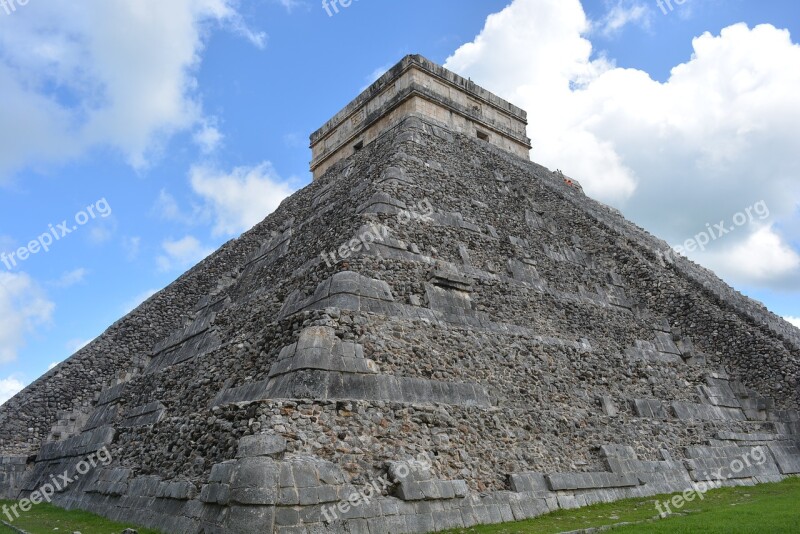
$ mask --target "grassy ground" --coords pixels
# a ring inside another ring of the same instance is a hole
[[[791,478],[776,484],[766,484],[750,487],[723,488],[706,493],[703,500],[696,499],[683,505],[678,514],[664,519],[648,520],[658,516],[654,501],[666,502],[671,496],[660,496],[643,499],[633,499],[572,510],[562,510],[527,521],[454,530],[450,534],[554,534],[562,532],[623,523],[643,523],[612,528],[613,533],[720,533],[800,533],[800,478]]]
[[[11,523],[6,516],[0,514],[0,519],[32,534],[51,534],[55,533],[70,534],[77,532],[84,534],[120,534],[125,528],[134,528],[141,534],[159,534],[158,531],[139,528],[129,524],[116,523],[96,515],[80,511],[67,511],[48,504],[44,503],[32,507],[29,512],[23,513]],[[0,534],[15,534],[15,531],[0,524]],[[3,505],[10,506],[17,503],[12,501],[0,501],[0,507]]]
[[[652,519],[659,514],[654,503],[667,501],[671,496],[663,496],[641,499],[633,499],[572,510],[562,510],[528,521],[455,530],[450,534],[551,534],[593,527],[616,525],[624,522],[637,524],[613,528],[613,533],[707,533],[711,534],[748,533],[800,533],[800,478],[791,478],[779,483],[748,487],[724,488],[706,493],[703,498],[686,503],[677,514],[665,519]],[[71,533],[78,531],[84,534],[118,534],[131,525],[115,523],[95,515],[78,511],[69,512],[42,503],[13,521],[14,525],[33,534]],[[13,530],[0,525],[0,534],[14,534]],[[155,530],[137,529],[140,534],[160,534]],[[0,502],[0,506],[14,504],[14,502]]]

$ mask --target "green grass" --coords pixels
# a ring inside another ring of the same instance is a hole
[[[645,523],[613,528],[612,533],[722,533],[800,533],[800,478],[790,478],[779,483],[747,487],[723,488],[706,493],[703,500],[696,499],[683,505],[678,514],[664,519],[649,520],[659,515],[655,505],[656,500],[663,502],[669,499],[669,495],[620,501],[609,504],[600,504],[574,510],[562,510],[527,521],[452,530],[450,534],[525,534],[529,533],[551,534],[593,527],[613,525],[623,523]]]
[[[67,511],[48,504],[44,503],[32,507],[29,512],[23,513],[11,523],[16,527],[24,530],[33,534],[71,534],[76,531],[82,534],[120,534],[125,528],[134,528],[141,534],[160,534],[157,530],[139,528],[129,524],[117,523],[91,513],[80,511]],[[0,534],[15,534],[15,531],[0,524]],[[0,501],[0,506],[4,505],[9,506],[16,504],[16,501]],[[9,522],[6,516],[0,514],[0,519]]]
[[[666,495],[596,505],[575,510],[562,510],[527,521],[454,530],[450,533],[489,534],[551,534],[593,527],[644,522],[640,524],[613,528],[613,533],[720,533],[800,533],[800,478],[795,477],[776,484],[766,484],[750,487],[724,488],[706,493],[703,500],[696,499],[685,504],[675,516],[651,521],[658,513],[653,503],[667,501],[671,497]],[[83,534],[119,534],[126,528],[136,528],[140,534],[160,534],[154,530],[140,528],[113,522],[93,514],[79,511],[67,511],[42,503],[19,517],[12,524],[33,534],[71,533],[77,531]],[[0,534],[14,534],[13,530],[0,525]],[[0,505],[11,505],[15,502],[3,501]]]

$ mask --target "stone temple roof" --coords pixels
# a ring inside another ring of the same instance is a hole
[[[485,89],[419,55],[408,55],[394,66],[314,133],[310,137],[312,156],[311,170],[316,178],[338,160],[350,156],[354,150],[362,148],[399,122],[410,116],[418,116],[441,125],[453,131],[478,137],[487,142],[526,159],[531,145],[526,133],[527,113]]]

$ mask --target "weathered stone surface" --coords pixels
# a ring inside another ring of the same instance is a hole
[[[621,475],[612,473],[597,472],[593,473],[558,473],[545,476],[549,487],[553,491],[585,489],[622,487],[635,486],[639,484],[638,479],[634,476],[626,474]]]
[[[418,110],[400,110],[387,130],[288,199],[259,225],[229,243],[0,408],[0,494],[8,499],[27,496],[60,472],[76,473],[82,462],[107,447],[110,459],[55,496],[56,503],[174,532],[421,532],[532,517],[554,509],[683,490],[728,468],[723,484],[749,484],[777,479],[800,472],[798,394],[800,334],[771,313],[732,290],[712,274],[683,259],[655,255],[667,246],[586,195],[574,180],[508,154],[476,138],[475,131],[453,131]],[[431,469],[400,476],[399,464],[425,452]],[[742,461],[756,447],[764,447],[765,462]]]
[[[274,508],[266,506],[242,506],[234,505],[229,508],[229,513],[226,524],[226,529],[232,532],[243,534],[262,534],[266,532],[273,532],[274,524],[274,517],[275,513]]]
[[[278,484],[280,469],[279,465],[272,458],[257,457],[255,458],[244,458],[238,464],[230,486],[230,499],[234,502],[247,505],[273,505],[277,502]]]
[[[282,436],[269,433],[270,434],[262,434],[243,437],[239,442],[237,458],[245,458],[263,456],[271,456],[275,457],[283,453],[287,447],[286,439]]]

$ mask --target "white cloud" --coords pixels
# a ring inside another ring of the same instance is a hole
[[[81,155],[93,147],[101,145],[117,148],[135,168],[145,167],[170,135],[204,122],[195,76],[211,22],[222,25],[243,36],[259,47],[264,47],[265,35],[249,30],[234,8],[235,0],[176,0],[144,3],[139,0],[51,0],[47,2],[31,2],[12,16],[0,16],[0,124],[16,124],[14,129],[5,128],[0,131],[0,178],[28,164],[58,163]]]
[[[596,29],[604,36],[609,37],[618,33],[626,26],[630,24],[634,24],[646,29],[650,28],[653,12],[651,8],[643,3],[639,0],[616,0],[609,8],[605,16],[595,24]]]
[[[40,327],[48,324],[51,320],[55,305],[49,300],[41,289],[30,276],[25,273],[16,273],[0,272],[0,339],[0,363],[6,363],[15,360],[19,351],[25,344],[25,337]]]
[[[213,233],[215,236],[224,235],[235,235],[249,229],[275,210],[283,199],[290,195],[294,190],[289,183],[278,176],[271,163],[264,162],[254,167],[237,167],[229,173],[205,166],[194,166],[189,173],[192,189],[205,200],[215,218]]]
[[[205,155],[213,152],[218,148],[224,137],[217,127],[207,123],[194,133],[193,139]]]
[[[177,269],[184,269],[194,265],[214,251],[214,249],[204,247],[197,238],[189,235],[177,240],[166,240],[161,244],[165,254],[157,257],[157,264],[160,271],[169,271]]]
[[[295,9],[299,7],[308,7],[305,3],[300,0],[274,0],[282,6],[290,13]]]
[[[784,243],[780,235],[776,233],[772,227],[762,227],[748,236],[746,240],[718,252],[698,255],[702,262],[726,278],[752,281],[767,285],[778,283],[796,274],[800,268],[800,255],[788,245]]]
[[[50,283],[52,285],[61,288],[67,288],[80,283],[84,280],[89,271],[84,268],[76,268],[78,269],[63,273],[60,278]]]
[[[0,405],[4,403],[23,389],[25,386],[22,382],[12,376],[0,380]]]
[[[796,317],[788,316],[789,317],[784,317],[784,319],[795,326],[795,327],[800,328],[800,317]]]
[[[189,225],[195,222],[191,214],[185,213],[179,206],[177,201],[173,195],[164,189],[161,189],[151,212],[163,220],[178,222]]]
[[[127,259],[129,261],[133,261],[138,257],[141,245],[141,237],[135,236],[129,237],[127,236],[122,239],[121,243]]]
[[[91,224],[88,234],[88,239],[90,243],[97,245],[107,242],[113,237],[116,232],[118,227],[118,223],[115,217],[108,217],[108,218],[92,220],[89,224]]]
[[[742,247],[755,247],[777,263],[769,268],[751,259],[743,266],[727,269],[736,283],[764,284],[769,276],[779,276],[785,288],[800,283],[800,268],[794,268],[788,225],[800,201],[797,178],[800,174],[800,136],[795,135],[800,118],[800,47],[792,43],[788,32],[766,24],[752,28],[739,24],[723,29],[719,35],[703,34],[693,40],[694,54],[672,69],[669,79],[662,84],[641,70],[617,68],[605,58],[592,56],[591,28],[579,0],[515,0],[509,7],[488,17],[483,32],[448,58],[446,66],[486,87],[527,110],[533,160],[578,179],[589,195],[621,209],[629,217],[670,242],[680,243],[706,227],[762,200],[769,205],[772,215],[769,236],[752,225],[713,243],[713,253],[740,259]]]

